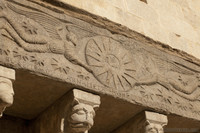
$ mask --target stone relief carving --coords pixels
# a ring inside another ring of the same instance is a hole
[[[60,54],[64,55],[66,59],[67,59],[73,63],[81,66],[85,68],[86,70],[91,71],[85,63],[81,61],[75,52],[76,42],[77,40],[76,35],[71,32],[67,30],[67,24],[64,24],[59,20],[49,15],[40,12],[24,10],[19,9],[10,3],[6,3],[5,1],[1,1],[0,16],[0,29],[2,29],[6,30],[9,34],[21,47],[27,51],[33,52],[44,53],[51,53]],[[18,23],[15,23],[17,19]],[[13,17],[16,16],[18,17]]]
[[[200,86],[200,78],[199,80],[200,73],[193,71],[195,70],[191,70],[185,69],[185,68],[175,64],[176,63],[171,63],[169,62],[168,64],[163,61],[163,64],[161,65],[166,65],[166,66],[171,69],[169,70],[165,68],[160,68],[163,70],[158,70],[161,69],[157,67],[163,67],[160,65],[155,65],[151,68],[153,68],[151,76],[148,77],[148,76],[142,79],[138,79],[138,81],[136,81],[134,85],[136,86],[145,85],[150,86],[156,84],[158,84],[162,86],[176,94],[188,100],[193,101],[200,100],[200,89],[198,89]],[[159,62],[157,61],[153,60],[156,62]]]
[[[110,38],[101,36],[99,37],[97,36],[88,41],[86,48],[86,61],[93,71],[96,78],[103,84],[116,89],[125,91],[128,88],[132,88],[132,84],[135,80],[134,75],[136,70],[133,68],[135,68],[135,64],[133,63],[133,59],[130,57],[132,57],[128,51],[120,47],[120,43]]]
[[[199,110],[194,107],[198,106],[200,93],[199,84],[199,76],[200,70],[196,70],[189,65],[192,63],[187,62],[185,66],[178,64],[182,59],[180,58],[174,61],[170,58],[175,57],[170,55],[166,57],[160,57],[164,52],[159,51],[156,55],[152,54],[156,51],[152,50],[145,53],[150,48],[142,44],[132,43],[133,40],[120,35],[112,34],[109,32],[104,30],[96,29],[83,21],[81,21],[79,25],[73,21],[65,19],[60,19],[63,17],[56,17],[48,12],[39,9],[46,7],[34,8],[27,8],[29,5],[23,6],[23,1],[21,5],[17,2],[2,0],[0,4],[0,30],[2,31],[0,37],[6,40],[4,45],[1,41],[0,55],[2,55],[0,63],[19,68],[30,69],[28,70],[34,71],[63,80],[67,82],[100,92],[113,95],[132,102],[134,101],[147,104],[151,102],[158,106],[169,109],[181,111],[191,110],[196,114],[200,114]],[[8,42],[15,42],[17,45],[9,45]],[[155,59],[159,56],[159,60]],[[80,68],[81,65],[84,69]],[[134,100],[138,98],[138,101]]]
[[[125,90],[132,87],[132,80],[135,80],[133,76],[132,76],[135,70],[133,70],[134,66],[131,56],[128,51],[122,48],[118,42],[108,37],[98,36],[88,41],[86,49],[86,58],[88,65],[79,59],[75,52],[75,50],[77,43],[77,36],[68,30],[67,25],[63,23],[59,20],[51,16],[39,12],[33,11],[23,10],[16,8],[13,4],[9,3],[2,3],[2,12],[0,15],[1,21],[3,21],[0,26],[0,29],[6,30],[13,39],[24,49],[31,52],[46,53],[50,53],[61,54],[72,63],[77,64],[83,67],[88,71],[94,74],[94,75],[99,81],[105,85],[121,90]],[[22,18],[22,20],[15,23],[16,18],[12,16],[16,15]],[[66,69],[61,69],[64,71]]]

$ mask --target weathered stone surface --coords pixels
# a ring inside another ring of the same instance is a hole
[[[32,124],[30,130],[31,133],[60,133],[88,133],[88,132],[93,125],[94,123],[95,111],[99,108],[100,104],[100,96],[96,95],[75,89],[68,93],[58,100],[38,117]]]
[[[162,114],[146,111],[144,111],[136,116],[132,119],[130,120],[126,123],[114,131],[113,133],[164,133],[164,131],[163,127],[167,125],[168,121],[166,116]]]
[[[191,0],[190,1],[186,0],[108,0],[110,1],[102,0],[101,1],[95,0],[84,0],[86,1],[78,0],[54,0],[59,1],[70,5],[84,10],[93,14],[98,15],[102,17],[105,17],[110,20],[128,27],[129,28],[153,39],[159,41],[177,49],[182,50],[198,58],[200,58],[199,54],[193,51],[199,47],[199,43],[200,35],[198,32],[200,28],[199,24],[199,15],[200,17],[199,8],[200,4],[199,1]],[[175,33],[180,35],[181,39],[185,40],[186,39],[194,42],[192,45],[184,44],[185,47],[189,47],[191,48],[185,49],[178,45],[171,42],[165,40],[169,40],[169,34]],[[135,16],[139,17],[140,21],[144,21],[144,26],[139,24],[140,25],[133,26],[135,23]],[[149,28],[145,24],[156,24],[153,22],[159,22],[156,28],[154,28],[155,33]],[[130,24],[131,20],[134,24]],[[156,34],[161,33],[163,34]],[[164,35],[164,40],[163,38]]]
[[[200,85],[199,80],[200,66],[196,63],[190,62],[185,59],[179,57],[168,53],[168,51],[162,51],[144,43],[141,43],[135,40],[93,25],[78,19],[69,16],[60,9],[50,6],[46,7],[40,3],[22,0],[10,1],[1,1],[0,28],[2,32],[0,46],[0,63],[14,68],[27,70],[78,86],[85,90],[89,90],[98,93],[111,95],[115,97],[123,99],[134,104],[140,104],[147,107],[187,117],[200,120],[199,109],[200,104],[199,100],[200,92],[199,87]]]

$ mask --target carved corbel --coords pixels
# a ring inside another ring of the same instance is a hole
[[[73,90],[74,99],[73,100],[70,113],[69,112],[68,121],[70,123],[66,125],[69,131],[72,131],[69,133],[88,133],[89,129],[90,130],[94,123],[94,119],[96,110],[99,108],[100,102],[100,97],[96,95],[78,90],[74,89],[76,90]]]
[[[163,127],[167,125],[168,121],[167,116],[166,116],[162,114],[157,113],[153,112],[145,111],[137,115],[132,119],[130,120],[126,123],[114,131],[113,133],[164,133],[164,131]]]
[[[151,112],[145,111],[145,118],[144,123],[142,129],[143,130],[142,133],[164,133],[164,131],[163,127],[167,125],[168,121],[167,118],[168,117],[162,114]]]
[[[56,102],[46,109],[31,125],[33,129],[37,131],[37,133],[86,133],[90,130],[94,123],[94,119],[96,112],[96,111],[100,105],[100,96],[96,95],[76,89],[73,89],[73,90],[69,92],[56,101]]]
[[[4,67],[0,66],[0,117],[2,117],[3,113],[6,108],[7,107],[11,106],[13,103],[14,89],[13,91],[12,81],[16,80],[15,79],[15,71],[11,69]]]

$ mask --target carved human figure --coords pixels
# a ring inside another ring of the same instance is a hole
[[[17,8],[12,4],[3,0],[1,0],[0,3],[0,29],[5,29],[8,33],[18,45],[22,47],[24,50],[32,52],[45,53],[51,53],[60,54],[64,55],[65,58],[74,64],[80,65],[80,66],[84,67],[87,71],[92,72],[92,70],[83,61],[79,59],[75,50],[77,43],[77,39],[76,35],[69,31],[68,28],[67,24],[68,23],[64,24],[58,19],[49,15],[45,14],[41,12],[37,12],[29,9],[25,10],[24,10]]]
[[[79,102],[77,99],[75,103],[73,106],[71,113],[69,117],[69,123],[71,130],[72,128],[73,133],[88,133],[88,130],[90,130],[94,123],[95,111],[98,107],[99,106],[92,106],[88,104],[80,103]]]
[[[175,72],[168,72],[172,75],[178,78],[176,79],[174,79],[169,76],[167,79],[165,74],[165,77],[158,73],[154,74],[152,77],[144,78],[146,79],[141,79],[135,83],[135,86],[144,85],[148,85],[159,84],[170,90],[175,93],[182,97],[192,101],[200,100],[200,89],[198,89],[200,86],[200,81],[199,77],[200,77],[198,72],[196,75],[189,76],[182,74],[182,75]]]
[[[12,82],[8,79],[1,77],[0,78],[0,117],[2,117],[3,113],[3,112],[6,108],[7,107],[11,106],[13,102],[14,90],[13,92]]]

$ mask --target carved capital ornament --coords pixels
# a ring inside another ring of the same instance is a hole
[[[7,107],[11,106],[13,104],[14,92],[12,82],[12,80],[16,79],[15,78],[15,74],[14,70],[10,69],[0,66],[0,117],[2,117],[3,113],[6,108]]]

